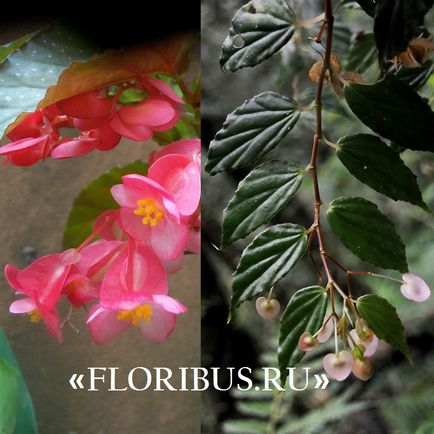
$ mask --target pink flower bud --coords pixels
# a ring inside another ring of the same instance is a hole
[[[400,289],[403,296],[410,300],[417,302],[424,302],[430,297],[431,293],[430,289],[424,280],[418,276],[412,273],[405,273],[402,277],[403,283]]]
[[[280,311],[280,303],[275,299],[270,299],[269,301],[267,297],[259,297],[256,301],[256,309],[258,313],[262,318],[266,320],[270,320],[276,318]]]
[[[317,339],[319,343],[323,343],[329,340],[333,332],[334,327],[333,326],[333,321],[331,318],[326,322],[324,323],[317,336]]]
[[[366,358],[362,360],[355,360],[352,370],[352,373],[358,378],[364,381],[365,381],[369,380],[372,376],[374,371],[374,366],[370,358]]]
[[[371,332],[366,334],[368,337],[365,339],[361,339],[359,335],[355,329],[349,331],[350,337],[348,337],[348,342],[351,349],[353,349],[354,345],[353,340],[358,347],[362,346],[366,349],[363,354],[364,357],[369,357],[373,356],[377,349],[379,340],[377,336]]]
[[[306,331],[300,337],[298,342],[298,346],[300,350],[306,352],[311,351],[318,347],[319,343],[317,338],[313,337],[311,333]]]
[[[325,356],[323,360],[323,365],[324,369],[330,377],[338,381],[342,381],[347,378],[350,374],[352,370],[354,364],[354,360],[350,352],[346,351],[342,351],[336,354],[334,353],[330,353]]]

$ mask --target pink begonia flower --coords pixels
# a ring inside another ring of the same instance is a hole
[[[66,139],[51,151],[51,158],[59,159],[77,157],[84,155],[96,149],[103,151],[110,150],[117,146],[121,139],[120,135],[112,130],[110,127],[103,125],[98,128],[84,132],[78,137],[74,139]]]
[[[100,303],[92,307],[89,313],[88,324],[94,341],[98,344],[106,343],[131,326],[138,326],[144,336],[153,341],[158,342],[165,340],[171,333],[175,327],[176,315],[186,311],[186,307],[167,295],[167,277],[163,266],[150,247],[129,241],[128,248],[117,257],[110,266],[101,285]]]
[[[424,280],[420,277],[412,273],[406,273],[402,275],[403,284],[402,284],[400,289],[403,296],[410,300],[417,302],[424,302],[430,297],[431,293],[430,289]]]
[[[174,260],[183,252],[188,240],[188,226],[182,221],[180,212],[172,195],[162,186],[148,177],[137,175],[127,175],[122,178],[122,184],[113,186],[111,190],[113,197],[121,207],[119,221],[123,230],[140,243],[148,242],[161,260],[168,261]]]
[[[199,206],[201,194],[200,169],[195,162],[186,156],[175,154],[170,154],[158,158],[151,166],[148,171],[148,177],[162,186],[172,195],[175,202],[180,213],[183,217],[188,218],[192,216]]]
[[[56,306],[60,298],[73,262],[79,258],[69,251],[68,251],[63,254],[55,254],[47,255],[37,259],[27,267],[21,270],[12,265],[6,265],[5,270],[5,276],[10,286],[15,289],[17,294],[24,295],[27,297],[14,301],[11,305],[9,309],[11,313],[25,313],[29,314],[32,322],[38,322],[42,319],[51,335],[55,336],[59,342],[63,342],[63,336],[61,331],[59,315],[57,311]]]
[[[355,329],[354,329],[349,332],[351,337],[348,337],[348,342],[351,349],[353,349],[354,345],[353,340],[357,346],[362,345],[366,348],[363,354],[364,357],[370,357],[374,355],[377,349],[379,341],[378,337],[373,333],[369,338],[365,339],[361,339]]]
[[[5,156],[4,164],[10,163],[19,166],[30,166],[48,157],[52,148],[56,145],[59,135],[57,127],[53,126],[45,113],[51,113],[51,109],[39,110],[31,114],[23,121],[6,135],[12,142],[0,147],[0,156]]]
[[[80,307],[90,302],[98,299],[102,280],[107,270],[123,248],[126,248],[127,243],[119,241],[114,241],[98,240],[86,246],[80,250],[80,256],[78,262],[72,267],[63,290],[63,292],[68,298],[72,305],[76,307]]]
[[[49,142],[49,136],[45,135],[37,138],[28,138],[22,139],[12,142],[0,147],[0,155],[5,157],[3,165],[10,163],[18,166],[29,166],[34,164],[45,158],[49,155],[50,149],[48,146]]]
[[[351,353],[347,351],[342,351],[336,354],[332,353],[327,354],[323,359],[323,365],[324,369],[329,376],[334,379],[338,381],[342,381],[348,377],[352,371],[354,363],[353,357]]]

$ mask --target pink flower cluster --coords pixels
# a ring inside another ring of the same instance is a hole
[[[138,326],[143,335],[152,341],[159,342],[165,340],[174,330],[177,315],[186,311],[185,306],[168,295],[167,274],[175,272],[182,268],[184,252],[200,252],[200,142],[197,138],[172,143],[151,156],[150,166],[147,176],[133,174],[124,176],[121,184],[112,187],[112,195],[121,208],[104,212],[95,222],[94,232],[82,245],[59,254],[52,254],[39,258],[22,270],[12,265],[6,265],[5,274],[11,287],[22,297],[11,304],[10,311],[18,314],[27,313],[33,322],[43,321],[49,331],[59,342],[63,342],[62,325],[58,309],[59,302],[66,298],[74,308],[88,307],[87,325],[96,344],[104,344],[132,326]],[[93,241],[97,235],[101,239]]]
[[[9,163],[19,166],[29,166],[49,157],[59,159],[82,156],[94,150],[107,151],[117,146],[122,137],[137,141],[143,141],[151,139],[154,133],[168,130],[175,126],[180,116],[179,106],[184,102],[165,81],[145,76],[133,81],[80,94],[63,100],[32,113],[22,122],[6,135],[12,142],[0,147],[0,156],[4,156],[4,164]],[[80,130],[78,137],[68,138],[65,129]],[[128,99],[122,99],[131,92],[135,97],[130,104]]]

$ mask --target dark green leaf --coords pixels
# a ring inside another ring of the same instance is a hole
[[[327,215],[330,225],[335,233],[346,247],[362,259],[370,263],[386,269],[394,269],[404,273],[408,271],[408,267],[406,262],[405,247],[396,231],[393,223],[385,216],[380,212],[375,204],[365,199],[358,197],[342,197],[333,201],[327,211]]]
[[[396,72],[395,76],[401,80],[409,84],[413,89],[417,90],[423,87],[427,82],[431,76],[434,70],[434,65],[432,60],[427,60],[421,67],[415,68],[405,68],[401,66]]]
[[[424,22],[424,17],[433,4],[433,0],[377,0],[375,13],[374,32],[379,55],[380,62],[389,59],[398,54],[406,50],[411,39],[417,36],[420,32],[420,28]]]
[[[409,202],[428,210],[427,206],[423,201],[416,177],[401,159],[399,153],[387,146],[379,137],[367,134],[358,134],[360,135],[347,136],[339,140],[337,150],[337,155],[340,160],[352,175],[375,190],[395,200],[400,200]]]
[[[2,357],[0,357],[0,429],[0,433],[5,434],[13,434],[16,423],[16,419],[18,406],[18,371],[13,367]]]
[[[369,16],[374,17],[375,13],[376,0],[357,0],[357,2],[360,6]]]
[[[36,420],[32,400],[21,372],[16,359],[6,338],[2,331],[0,329],[0,355],[9,365],[15,369],[18,381],[18,403],[16,415],[16,421],[15,428],[13,432],[15,434],[37,434]],[[0,381],[1,388],[0,389],[0,393],[3,386],[2,381]]]
[[[278,354],[279,366],[281,374],[281,381],[283,385],[287,377],[287,368],[295,366],[303,357],[305,353],[298,349],[298,342],[301,335],[306,331],[313,334],[319,330],[323,323],[327,305],[327,294],[324,288],[317,286],[312,286],[300,290],[295,293],[288,304],[281,319]]]
[[[368,69],[375,61],[377,57],[377,51],[376,47],[373,33],[363,33],[360,35],[358,35],[356,39],[351,46],[348,57],[346,68],[347,71],[354,71],[360,73],[362,73]]]
[[[297,191],[300,186],[303,176],[302,169],[298,166],[287,162],[273,161],[261,166],[254,170],[239,184],[238,188],[223,214],[223,232],[221,248],[225,247],[238,239],[243,238],[263,224],[269,222],[280,210],[284,208]]]
[[[412,362],[412,357],[409,350],[406,339],[403,325],[394,307],[385,299],[373,294],[369,294],[361,297],[357,300],[357,309],[362,317],[373,331],[378,338],[387,342],[400,351]]]
[[[296,19],[294,11],[289,7],[285,0],[252,0],[238,10],[233,18],[229,36],[225,40],[222,47],[222,54],[220,60],[220,65],[224,71],[234,71],[247,66],[254,66],[268,58],[280,50],[291,38],[294,33],[294,23]]]
[[[408,149],[434,152],[434,114],[427,103],[406,83],[391,75],[388,75],[381,80],[371,85],[353,83],[346,85],[344,89],[346,101],[356,116],[376,133]]]
[[[56,24],[39,33],[25,44],[18,50],[9,55],[8,60],[0,66],[0,138],[9,124],[13,122],[18,115],[24,112],[34,112],[39,102],[43,98],[48,87],[56,84],[62,71],[75,60],[84,60],[92,54],[84,45],[71,31]]]
[[[208,160],[205,169],[212,175],[224,170],[235,169],[255,162],[278,145],[281,141],[295,125],[299,117],[298,107],[296,102],[292,99],[273,92],[264,92],[247,101],[233,112],[229,114],[222,128],[216,135],[210,146]]]
[[[307,242],[307,237],[305,228],[299,225],[287,223],[273,226],[267,229],[257,236],[249,246],[244,250],[239,264],[234,274],[233,289],[229,319],[230,320],[236,308],[245,301],[251,299],[264,291],[269,289],[288,273],[292,269],[305,253]]]
[[[113,185],[121,183],[122,176],[133,173],[135,174],[146,175],[148,167],[145,163],[138,161],[125,166],[113,168],[86,186],[81,192],[75,200],[72,206],[65,228],[63,240],[63,245],[65,249],[79,246],[92,232],[96,218],[104,211],[119,208],[119,206],[112,196],[110,190]]]

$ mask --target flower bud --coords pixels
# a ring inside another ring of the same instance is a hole
[[[334,379],[338,381],[342,381],[347,378],[350,374],[352,370],[354,364],[354,360],[350,352],[346,351],[342,351],[336,354],[334,353],[330,353],[325,356],[323,360],[323,365],[324,369],[329,376]]]
[[[313,337],[311,333],[306,331],[300,337],[298,342],[298,346],[301,351],[308,352],[313,350],[318,347],[319,343],[318,339],[314,337]]]
[[[269,301],[267,297],[259,297],[256,301],[256,309],[258,313],[262,318],[266,320],[270,320],[276,318],[280,311],[280,303],[275,299],[270,299]]]
[[[333,332],[334,326],[333,321],[330,317],[330,319],[324,323],[319,332],[317,335],[317,339],[319,343],[323,343],[329,340]]]
[[[354,349],[354,342],[359,348],[364,347],[364,352],[361,354],[365,357],[371,357],[376,352],[378,345],[379,340],[377,336],[373,334],[372,330],[368,329],[361,335],[367,337],[364,339],[361,338],[356,329],[354,329],[349,332],[348,342],[351,349]]]
[[[431,293],[430,289],[424,280],[420,277],[412,273],[405,273],[402,277],[403,283],[400,289],[403,296],[410,300],[417,302],[424,302],[430,297]]]
[[[352,373],[358,378],[364,381],[365,381],[369,380],[372,376],[374,371],[374,366],[370,358],[365,358],[361,360],[357,358],[355,361],[352,369]]]

